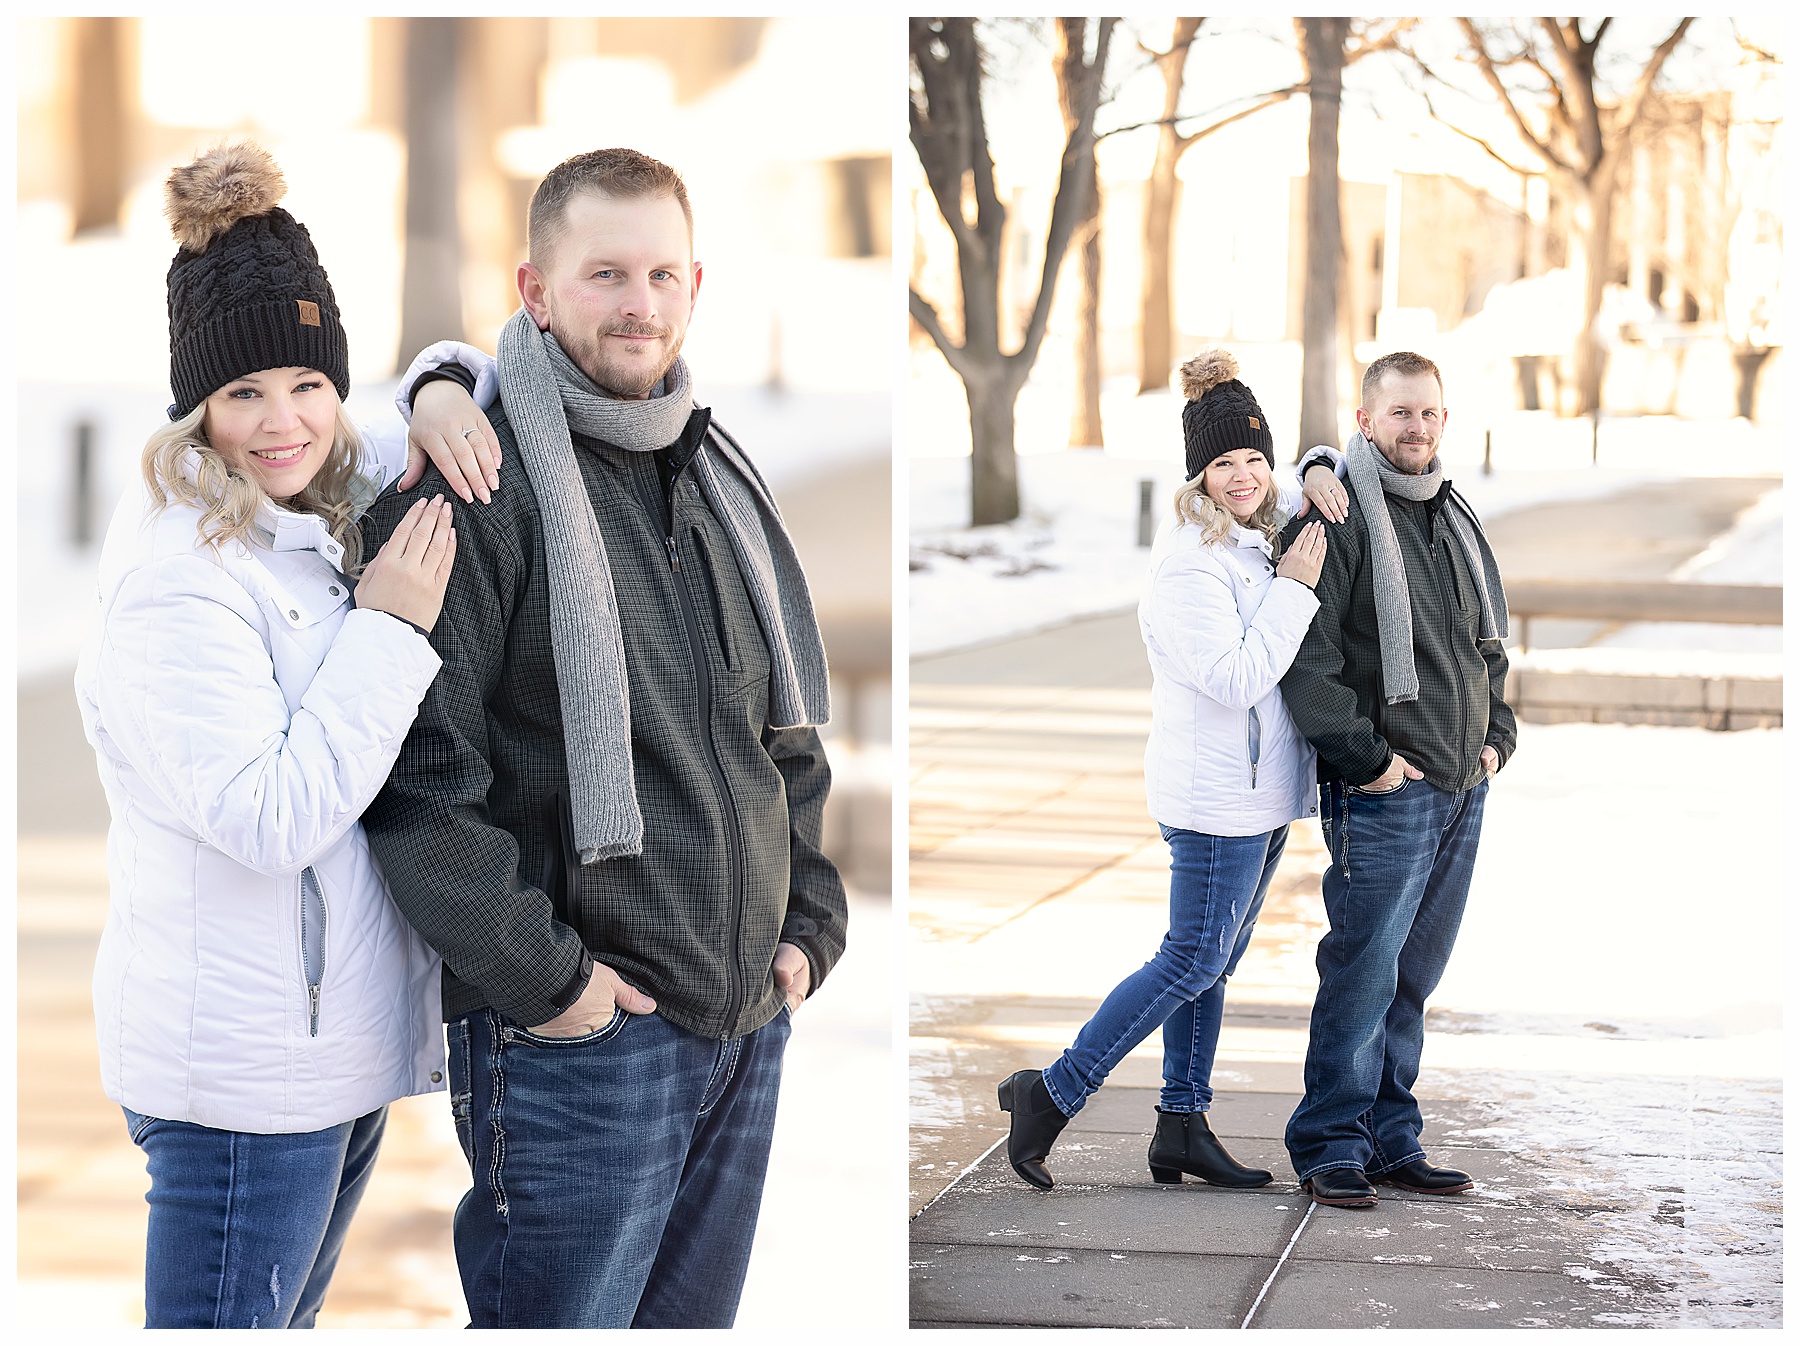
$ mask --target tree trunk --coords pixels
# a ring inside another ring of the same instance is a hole
[[[461,254],[457,194],[457,114],[458,18],[411,18],[406,21],[406,102],[407,168],[401,335],[397,373],[424,347],[438,340],[461,340],[464,334],[460,280]]]
[[[1316,444],[1338,444],[1338,357],[1339,283],[1343,254],[1338,163],[1339,118],[1349,19],[1340,18],[1298,18],[1309,90],[1310,115],[1308,146],[1306,276],[1303,304],[1302,396],[1298,440],[1299,453]]]
[[[1146,189],[1139,333],[1139,394],[1168,389],[1174,361],[1174,320],[1172,298],[1172,232],[1179,181],[1176,175],[1179,151],[1174,148],[1174,127],[1160,126],[1156,159]]]
[[[1078,264],[1077,303],[1077,330],[1074,346],[1073,395],[1069,447],[1103,447],[1100,401],[1099,314],[1101,268],[1100,194],[1095,149],[1090,142],[1083,170],[1091,183],[1076,235]],[[1100,81],[1104,72],[1089,65],[1085,57],[1086,19],[1057,19],[1058,41],[1055,64],[1065,136],[1075,132],[1089,83]]]
[[[977,526],[1010,522],[1018,517],[1020,510],[1016,454],[1014,449],[1015,407],[1019,389],[1002,375],[965,378],[965,389],[969,407],[972,442],[971,469],[971,523]]]
[[[1179,197],[1178,164],[1193,138],[1182,138],[1175,124],[1185,80],[1186,61],[1204,19],[1190,17],[1174,19],[1169,51],[1157,59],[1164,81],[1164,99],[1153,166],[1145,189],[1139,331],[1139,394],[1168,389],[1174,362],[1174,337],[1172,245],[1174,219]]]
[[[75,38],[75,77],[74,116],[76,171],[73,230],[76,234],[95,229],[110,229],[118,226],[126,188],[127,116],[124,95],[124,27],[128,20],[112,17],[88,17],[71,19]]]
[[[1609,158],[1588,180],[1579,183],[1576,192],[1575,233],[1581,255],[1583,318],[1575,340],[1573,381],[1576,400],[1574,414],[1589,415],[1600,409],[1607,354],[1598,329],[1598,318],[1603,298],[1609,262],[1614,195],[1613,166]]]
[[[1075,396],[1070,429],[1070,448],[1104,448],[1100,401],[1101,361],[1099,338],[1099,301],[1101,266],[1099,221],[1095,218],[1078,255],[1080,281],[1077,296],[1078,329],[1074,353]],[[1092,196],[1099,197],[1097,179]]]

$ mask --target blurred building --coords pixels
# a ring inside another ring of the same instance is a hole
[[[20,597],[19,665],[24,679],[65,679],[87,624],[98,541],[168,400],[165,274],[174,249],[160,210],[167,171],[221,138],[252,137],[272,151],[290,184],[285,203],[312,231],[349,329],[354,415],[392,416],[393,379],[423,343],[453,336],[490,349],[518,302],[514,274],[523,257],[526,205],[543,173],[572,153],[626,143],[677,166],[688,183],[706,282],[686,348],[698,388],[771,476],[816,585],[839,698],[831,748],[840,781],[827,843],[866,891],[889,887],[888,787],[891,284],[891,121],[899,82],[886,23],[857,18],[370,18],[244,13],[233,17],[39,18],[18,21],[18,152],[20,549],[30,559]]]

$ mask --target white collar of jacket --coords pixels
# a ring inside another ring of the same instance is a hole
[[[1232,524],[1228,540],[1233,547],[1258,549],[1266,556],[1272,557],[1273,549],[1267,537],[1259,530],[1246,528],[1238,524]]]
[[[324,519],[317,515],[289,510],[266,498],[253,521],[259,542],[271,551],[280,552],[312,550],[342,574],[344,549],[331,535]],[[179,459],[180,470],[190,485],[197,481],[197,450],[190,450]]]

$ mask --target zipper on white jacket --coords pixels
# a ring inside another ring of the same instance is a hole
[[[300,885],[300,934],[303,969],[308,995],[310,1035],[318,1037],[322,980],[325,968],[325,941],[328,913],[324,895],[313,868],[309,866],[302,871]]]
[[[1260,754],[1261,740],[1260,718],[1256,707],[1250,706],[1247,719],[1247,744],[1250,772],[1250,788],[1255,789]]]

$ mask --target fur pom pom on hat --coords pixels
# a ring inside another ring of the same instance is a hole
[[[1213,388],[1227,381],[1236,379],[1239,372],[1238,362],[1229,352],[1214,348],[1191,358],[1180,367],[1182,393],[1190,401],[1198,401]]]
[[[286,190],[285,178],[268,152],[250,142],[220,145],[193,162],[172,172],[165,186],[165,213],[178,244],[189,252],[200,253],[241,219],[267,214],[279,203]]]
[[[167,276],[171,355],[172,420],[184,417],[216,390],[245,375],[272,368],[303,367],[326,374],[343,398],[349,393],[347,341],[332,288],[305,226],[277,204],[285,193],[285,179],[272,157],[258,145],[240,142],[218,146],[170,173],[165,189],[165,212],[179,246]]]
[[[1181,387],[1187,400],[1182,416],[1186,453],[1187,480],[1196,479],[1215,458],[1238,449],[1254,449],[1274,466],[1273,440],[1266,418],[1250,389],[1238,380],[1239,364],[1229,352],[1214,348],[1194,356],[1180,367]]]

